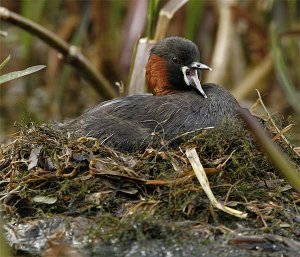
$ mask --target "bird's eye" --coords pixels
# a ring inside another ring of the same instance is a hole
[[[173,57],[172,59],[173,63],[174,63],[178,64],[179,62],[177,58],[178,57]]]

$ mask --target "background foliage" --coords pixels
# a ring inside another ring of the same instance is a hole
[[[300,27],[299,23],[300,1],[294,0],[242,0],[191,0],[175,14],[171,22],[167,35],[179,35],[193,40],[200,47],[202,62],[215,67],[217,61],[221,67],[204,77],[204,81],[217,82],[232,91],[243,106],[250,107],[256,100],[255,88],[259,89],[265,102],[272,114],[276,113],[297,121],[299,105],[300,76],[299,43]],[[41,0],[35,1],[31,0],[17,1],[2,0],[1,5],[42,25],[70,43],[79,47],[83,53],[110,82],[117,92],[118,88],[114,83],[121,81],[127,86],[132,52],[135,44],[140,36],[153,35],[159,10],[168,1],[160,0],[143,1],[137,0],[93,0],[87,1]],[[2,142],[6,134],[14,132],[14,121],[29,121],[46,122],[76,116],[103,100],[103,97],[81,79],[75,70],[64,64],[55,51],[38,39],[28,33],[1,21],[0,30],[8,32],[8,37],[1,37],[0,63],[10,54],[12,60],[1,70],[2,74],[36,65],[47,65],[46,69],[32,75],[1,85],[0,118],[1,125],[0,132]],[[227,43],[227,52],[219,57],[216,52],[222,48]],[[294,127],[295,138],[300,138],[299,131]]]

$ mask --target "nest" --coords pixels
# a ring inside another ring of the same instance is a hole
[[[299,209],[294,203],[299,203],[300,197],[277,173],[264,154],[259,148],[247,130],[237,120],[226,120],[220,128],[202,131],[185,137],[182,144],[173,149],[164,143],[156,149],[148,149],[142,153],[123,153],[102,145],[94,138],[76,138],[45,125],[39,126],[32,124],[20,127],[20,132],[13,136],[12,142],[1,147],[0,175],[0,195],[2,202],[2,211],[5,221],[54,217],[58,215],[66,217],[83,217],[94,220],[101,216],[98,226],[108,228],[97,231],[96,235],[106,239],[132,230],[127,219],[151,223],[155,232],[160,219],[160,237],[164,221],[174,224],[186,224],[186,222],[206,224],[213,230],[213,226],[219,226],[220,222],[230,229],[236,227],[236,218],[212,208],[191,167],[184,151],[188,147],[194,146],[209,177],[210,185],[215,195],[220,202],[250,214],[249,219],[243,223],[247,226],[267,229],[272,232],[294,238],[299,236],[294,232],[300,229],[299,223],[293,221]],[[279,142],[278,146],[287,152],[299,170],[300,161],[287,146]],[[146,233],[154,233],[151,229]]]

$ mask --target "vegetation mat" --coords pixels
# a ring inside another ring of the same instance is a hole
[[[183,136],[182,144],[172,147],[164,141],[158,149],[148,149],[142,153],[122,153],[103,145],[93,138],[76,138],[69,134],[54,129],[49,125],[20,125],[20,132],[12,137],[11,142],[1,146],[0,177],[0,189],[1,209],[4,226],[4,234],[16,255],[23,256],[192,256],[299,256],[300,248],[300,195],[280,177],[249,133],[238,120],[226,120],[220,128],[204,130],[191,135]],[[185,154],[185,149],[191,146],[195,147],[209,179],[211,189],[218,200],[225,205],[248,213],[247,219],[239,219],[212,207],[205,193],[199,183]],[[298,172],[300,168],[300,158],[294,154],[290,148],[277,137],[277,145],[283,151],[288,154]]]

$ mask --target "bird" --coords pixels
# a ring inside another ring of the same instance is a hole
[[[75,135],[96,138],[102,143],[118,150],[130,152],[142,151],[149,147],[153,147],[173,140],[183,134],[201,129],[219,126],[225,118],[237,116],[240,106],[234,97],[224,87],[211,83],[200,84],[201,70],[211,70],[210,66],[200,63],[200,54],[197,46],[190,40],[179,37],[168,37],[155,44],[150,50],[148,61],[146,65],[146,80],[148,87],[152,94],[133,95],[105,101],[76,118],[63,122],[59,127]]]

